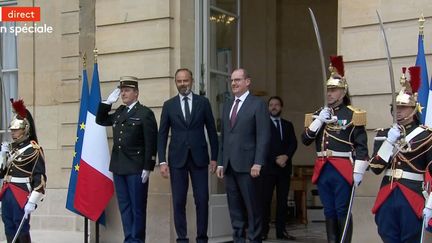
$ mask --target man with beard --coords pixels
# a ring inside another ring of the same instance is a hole
[[[305,125],[305,130],[302,135],[302,141],[304,145],[309,145],[315,141],[317,157],[312,178],[312,182],[317,185],[322,204],[323,202],[328,242],[340,242],[345,225],[352,188],[352,186],[358,187],[363,178],[363,175],[368,166],[368,158],[367,137],[365,128],[366,122],[366,112],[352,107],[348,91],[348,86],[344,76],[344,69],[342,56],[330,56],[331,61],[330,65],[331,77],[326,81],[328,107],[323,108],[314,114],[306,114]],[[345,242],[351,242],[352,232],[352,218],[351,216],[346,229]]]
[[[176,71],[175,76],[175,81],[179,94],[165,102],[163,106],[160,121],[160,127],[158,137],[158,153],[160,164],[160,173],[166,179],[170,174],[174,214],[174,222],[177,234],[177,242],[185,243],[190,241],[187,236],[186,208],[186,204],[189,181],[189,175],[191,179],[196,209],[197,243],[204,243],[208,242],[207,232],[208,220],[208,202],[209,198],[208,183],[208,166],[210,161],[210,172],[214,173],[216,169],[216,164],[218,152],[218,141],[214,119],[208,98],[194,94],[191,90],[193,82],[192,72],[188,69],[182,68]],[[211,150],[211,158],[209,158],[205,133],[206,128]],[[169,130],[171,129],[171,139],[168,150],[168,159],[166,159],[166,152]]]
[[[217,170],[217,176],[224,180],[233,232],[233,236],[234,242],[246,242],[246,228],[249,242],[254,243],[258,243],[262,242],[261,234],[262,226],[262,210],[260,194],[262,187],[262,181],[260,176],[261,168],[265,165],[268,149],[270,142],[270,122],[268,109],[264,101],[250,93],[249,88],[251,84],[251,78],[245,69],[240,68],[233,71],[231,75],[231,89],[234,97],[224,103],[222,117],[221,134],[223,159],[219,162]]]
[[[295,237],[290,235],[286,231],[285,225],[288,214],[287,202],[290,184],[290,180],[292,169],[292,158],[297,148],[297,142],[293,126],[291,122],[281,118],[283,103],[282,99],[277,96],[273,96],[268,101],[268,108],[270,113],[271,127],[271,144],[265,165],[262,170],[263,182],[263,220],[262,239],[266,240],[269,229],[271,205],[274,188],[276,187],[276,238],[284,240],[295,240]]]
[[[120,85],[109,96],[106,101],[100,103],[96,118],[96,122],[100,125],[105,126],[112,126],[113,132],[113,145],[111,159],[109,169],[113,172],[115,188],[123,226],[124,236],[124,242],[145,242],[146,234],[146,219],[147,199],[149,183],[149,174],[154,168],[155,164],[157,140],[157,125],[154,114],[149,108],[141,104],[138,100],[139,93],[138,84],[138,78],[130,76],[124,76],[120,78]],[[110,113],[112,106],[118,99],[121,94],[123,104],[112,113]]]

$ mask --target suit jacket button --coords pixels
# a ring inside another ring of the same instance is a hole
[[[120,141],[121,141],[121,138],[117,139]]]
[[[135,123],[132,123],[133,126],[135,126]]]
[[[124,124],[121,125],[124,126]]]
[[[121,134],[124,132],[120,131],[120,135]]]

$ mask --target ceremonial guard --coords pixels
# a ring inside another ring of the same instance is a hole
[[[37,205],[44,197],[46,180],[44,156],[41,148],[38,144],[34,123],[30,112],[26,109],[22,100],[11,103],[16,114],[10,124],[11,135],[13,140],[11,144],[4,142],[2,143],[0,176],[4,179],[0,194],[0,198],[2,202],[2,219],[4,223],[6,238],[8,243],[13,242],[15,236],[15,242],[24,243],[30,243],[31,241],[29,230],[30,213],[34,211]]]
[[[348,209],[353,185],[358,186],[368,165],[368,160],[367,137],[365,129],[366,121],[366,112],[351,106],[347,83],[344,74],[344,69],[342,56],[330,56],[330,68],[331,74],[326,83],[326,88],[325,107],[312,114],[306,114],[305,121],[305,130],[302,135],[302,141],[304,145],[309,145],[315,141],[317,154],[312,181],[318,188],[320,198],[323,205],[326,222],[327,238],[328,242],[339,242],[346,227],[345,238],[345,242],[350,242],[352,235],[352,222],[351,217],[345,228],[346,217],[349,215]]]
[[[422,226],[422,213],[425,200],[421,192],[425,189],[424,175],[432,158],[432,133],[430,129],[420,124],[418,114],[422,109],[417,101],[417,93],[420,83],[420,67],[409,67],[410,80],[405,75],[406,68],[402,69],[403,73],[400,82],[402,87],[395,100],[396,111],[394,115],[395,124],[389,129],[378,129],[374,145],[374,155],[370,164],[371,170],[376,174],[385,173],[372,211],[375,215],[375,221],[378,227],[378,232],[383,242],[420,242]]]

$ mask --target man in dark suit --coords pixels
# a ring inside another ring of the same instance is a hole
[[[270,121],[267,107],[264,101],[249,93],[249,87],[251,83],[250,77],[245,69],[235,69],[231,76],[231,88],[234,95],[234,99],[224,103],[221,132],[222,138],[222,152],[223,158],[218,165],[217,174],[218,178],[224,178],[233,232],[233,236],[234,242],[246,242],[245,232],[247,227],[247,236],[250,242],[262,242],[261,235],[262,219],[261,214],[260,191],[262,187],[259,179],[261,168],[266,161],[268,148],[270,140]]]
[[[186,203],[190,175],[192,186],[196,209],[197,225],[197,232],[196,243],[204,243],[208,242],[207,232],[208,220],[208,202],[209,198],[208,183],[208,166],[210,160],[210,170],[213,174],[216,168],[216,163],[218,152],[218,141],[214,119],[209,101],[205,97],[194,94],[191,90],[193,82],[192,72],[188,69],[183,68],[177,70],[175,74],[175,81],[179,94],[165,102],[162,109],[158,139],[158,151],[161,175],[166,178],[170,173],[174,213],[174,221],[177,234],[177,242],[189,242],[187,235],[186,210]],[[171,140],[168,150],[168,161],[166,158],[166,153],[168,134],[171,128]],[[211,161],[208,153],[205,130],[206,128],[211,150]]]
[[[271,144],[267,158],[266,165],[262,168],[263,184],[263,222],[262,239],[266,241],[269,228],[271,205],[274,189],[276,186],[276,197],[277,201],[276,214],[276,238],[286,240],[295,240],[295,238],[287,233],[285,228],[285,224],[287,217],[287,202],[290,184],[290,180],[292,169],[292,158],[297,148],[297,142],[293,126],[291,122],[281,118],[283,103],[282,99],[277,96],[273,96],[268,101],[268,107],[270,115],[271,125]]]
[[[157,125],[154,114],[148,107],[141,105],[138,99],[139,92],[137,78],[128,76],[126,77],[121,77],[119,87],[112,92],[106,101],[100,103],[96,119],[96,121],[100,126],[113,126],[113,145],[110,166],[110,170],[114,175],[114,181],[122,222],[124,234],[124,242],[145,242],[146,230],[146,215],[149,173],[154,169],[156,153],[157,139]],[[110,115],[112,104],[118,100],[120,93],[124,104],[120,106]]]

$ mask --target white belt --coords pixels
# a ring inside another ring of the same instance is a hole
[[[317,156],[320,157],[344,157],[351,158],[352,154],[351,152],[339,152],[330,150],[326,150],[326,151],[317,152]]]
[[[31,180],[27,177],[17,177],[7,176],[5,179],[6,182],[13,183],[29,183],[30,181]]]
[[[423,181],[424,179],[423,174],[414,173],[405,171],[401,170],[403,169],[390,170],[392,169],[388,169],[385,171],[385,175],[388,176],[398,179],[402,179],[400,178],[407,179],[417,181]]]

